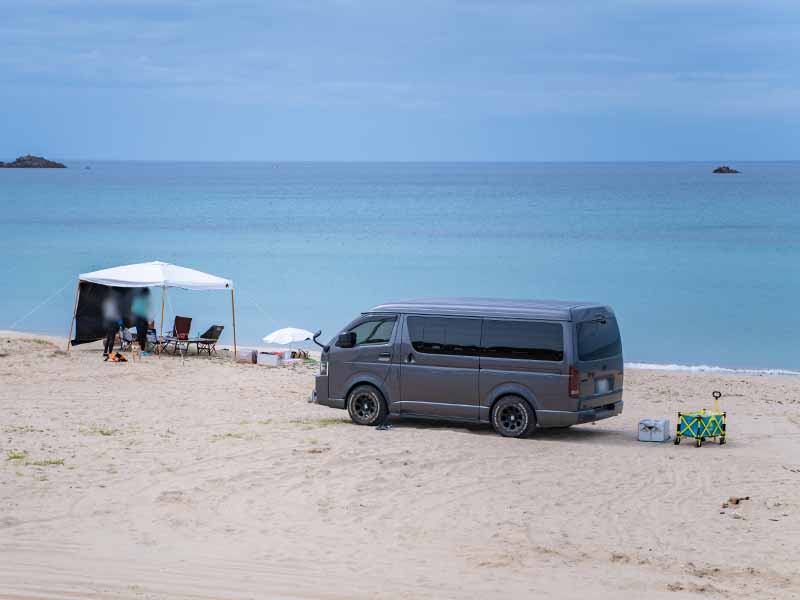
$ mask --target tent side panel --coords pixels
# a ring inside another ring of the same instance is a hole
[[[131,315],[131,303],[135,294],[146,288],[114,287],[82,281],[80,287],[78,304],[75,313],[75,334],[71,342],[72,346],[97,341],[105,337],[108,325],[104,312],[104,302],[113,301],[125,327],[130,327],[134,325]]]

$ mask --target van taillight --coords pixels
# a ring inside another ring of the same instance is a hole
[[[575,398],[579,397],[580,393],[580,388],[579,373],[576,367],[572,366],[569,372],[569,396]]]

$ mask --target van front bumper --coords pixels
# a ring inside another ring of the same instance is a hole
[[[310,396],[309,402],[326,406],[343,409],[345,406],[345,401],[342,399],[329,398],[328,375],[317,375],[315,379],[315,387]]]
[[[620,400],[619,401],[594,408],[586,409],[572,412],[568,411],[554,411],[542,410],[536,411],[538,425],[543,428],[562,427],[592,422],[616,416],[622,413],[624,401]]]

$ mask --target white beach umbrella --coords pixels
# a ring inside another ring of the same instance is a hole
[[[283,345],[306,340],[311,339],[314,334],[308,330],[296,328],[289,327],[277,330],[264,337],[262,341],[273,344],[279,344]]]

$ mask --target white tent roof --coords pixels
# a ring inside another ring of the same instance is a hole
[[[121,266],[79,275],[79,280],[103,285],[119,287],[172,287],[190,290],[220,290],[233,289],[233,281],[195,270],[158,261]]]

